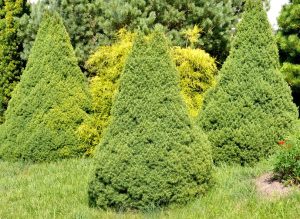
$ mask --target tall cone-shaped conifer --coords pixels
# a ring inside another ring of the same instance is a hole
[[[213,155],[215,162],[235,162],[243,164],[247,163],[251,164],[271,153],[278,141],[282,140],[286,133],[291,129],[293,121],[297,118],[297,110],[292,101],[291,92],[287,84],[278,70],[279,66],[279,61],[277,48],[267,16],[262,4],[261,0],[249,0],[246,4],[246,10],[243,15],[242,19],[238,26],[236,35],[228,58],[224,64],[220,72],[220,77],[216,86],[207,93],[204,101],[203,110],[200,114],[199,122],[202,128],[207,132],[209,139],[213,145]]]
[[[86,81],[80,69],[77,65],[77,61],[67,33],[58,14],[47,13],[44,17],[42,22],[34,45],[25,70],[18,85],[14,91],[5,116],[5,122],[1,128],[4,136],[0,144],[0,155],[3,159],[8,160],[43,161],[55,160],[66,157],[72,157],[79,156],[85,149],[78,140],[75,133],[77,128],[86,117],[86,112],[89,108],[89,102],[88,91]]]
[[[172,203],[185,203],[194,197],[204,192],[208,187],[211,169],[211,155],[210,146],[205,135],[195,130],[189,119],[187,109],[180,94],[179,85],[179,76],[174,65],[170,59],[166,41],[163,35],[157,32],[153,36],[146,40],[140,35],[136,41],[130,54],[120,81],[120,89],[112,109],[112,121],[105,134],[96,155],[96,165],[95,172],[89,186],[89,200],[90,206],[102,208],[127,209],[137,209],[142,210],[149,209],[159,206],[165,206]]]

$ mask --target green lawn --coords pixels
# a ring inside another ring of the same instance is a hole
[[[0,218],[7,219],[14,218],[154,218],[169,218],[173,219],[180,218],[184,219],[197,218],[236,218],[240,219],[249,218],[266,218],[270,219],[281,218],[295,219],[300,217],[300,192],[296,190],[288,197],[269,200],[256,193],[253,179],[257,176],[271,169],[270,162],[265,161],[252,168],[232,167],[226,166],[216,168],[214,174],[216,183],[212,189],[204,196],[184,207],[139,214],[135,213],[118,213],[102,211],[89,208],[87,204],[87,184],[92,167],[92,161],[88,159],[83,160],[67,160],[55,163],[30,165],[19,163],[0,162]]]

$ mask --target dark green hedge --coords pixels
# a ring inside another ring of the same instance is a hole
[[[157,33],[145,41],[142,35],[138,37],[128,58],[124,72],[121,77],[120,86],[112,111],[112,120],[96,153],[96,168],[88,190],[90,206],[106,209],[111,208],[119,210],[130,209],[145,210],[177,203],[185,203],[202,193],[208,188],[211,175],[211,154],[210,145],[205,135],[199,131],[195,130],[189,119],[187,109],[179,92],[179,76],[170,58],[165,38],[161,34]]]
[[[63,25],[61,18],[56,14],[46,14],[41,25],[25,70],[19,83],[13,93],[5,115],[5,122],[1,128],[4,133],[0,144],[0,157],[5,160],[45,161],[56,160],[62,158],[79,156],[84,152],[85,148],[78,140],[76,133],[77,128],[87,116],[86,112],[89,108],[89,100],[86,80],[79,67],[67,33]]]
[[[281,139],[288,133],[292,126],[293,121],[297,118],[297,110],[292,101],[290,88],[283,78],[279,71],[279,62],[277,46],[265,11],[260,0],[249,0],[246,6],[246,10],[237,28],[237,32],[228,58],[221,69],[219,78],[216,86],[207,93],[204,101],[203,110],[200,114],[199,124],[206,131],[213,146],[213,155],[215,163],[224,162],[233,162],[243,164],[251,164],[270,154]]]

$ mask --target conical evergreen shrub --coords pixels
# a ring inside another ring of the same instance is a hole
[[[187,109],[179,92],[179,76],[170,58],[165,38],[160,33],[156,33],[145,42],[144,37],[139,36],[127,61],[120,83],[120,89],[112,109],[112,120],[96,154],[96,168],[88,190],[90,206],[104,209],[109,208],[120,210],[134,209],[145,210],[177,203],[185,203],[206,190],[209,184],[211,168],[211,155],[210,146],[205,135],[195,130],[189,119]]]
[[[114,101],[114,97],[118,90],[120,76],[124,68],[125,63],[132,47],[136,34],[123,29],[119,31],[118,41],[114,44],[99,47],[97,51],[92,55],[86,63],[86,68],[89,74],[93,78],[89,81],[92,100],[92,112],[91,120],[83,123],[80,129],[79,134],[82,140],[86,142],[90,145],[90,149],[89,154],[93,155],[96,147],[99,143],[106,128],[110,121],[111,108]],[[181,93],[188,109],[189,114],[193,119],[197,117],[203,101],[203,95],[210,87],[214,85],[216,81],[217,67],[214,58],[201,49],[193,49],[189,47],[185,48],[175,47],[170,48],[171,57],[180,76],[180,81]]]
[[[203,110],[200,114],[199,125],[207,132],[209,139],[213,145],[213,156],[215,162],[234,162],[242,164],[251,164],[270,154],[281,139],[288,133],[292,126],[293,121],[297,118],[297,110],[292,101],[291,92],[287,84],[278,70],[279,66],[279,61],[277,48],[267,16],[262,4],[261,0],[249,0],[246,6],[246,10],[237,28],[237,33],[232,45],[232,49],[228,58],[221,69],[219,78],[216,86],[208,92],[205,98],[203,106]]]
[[[80,156],[85,149],[80,143],[76,135],[76,131],[79,126],[87,116],[86,112],[90,107],[88,90],[86,80],[77,63],[68,35],[58,14],[47,13],[44,17],[42,22],[27,65],[20,82],[14,91],[5,116],[5,123],[3,124],[4,136],[0,144],[0,157],[7,160],[45,161],[56,160],[62,158]]]

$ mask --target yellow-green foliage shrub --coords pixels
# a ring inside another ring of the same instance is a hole
[[[215,84],[215,78],[217,70],[214,59],[210,55],[204,51],[200,49],[184,48],[176,47],[172,49],[172,57],[176,64],[177,69],[180,74],[180,78],[181,92],[188,107],[189,115],[193,118],[197,116],[203,100],[203,93],[209,88]]]
[[[119,85],[119,79],[124,67],[128,55],[131,50],[135,36],[135,34],[122,29],[119,33],[117,42],[112,45],[100,47],[89,59],[86,64],[86,68],[88,69],[90,78],[90,88],[92,96],[94,116],[87,122],[82,125],[79,130],[79,134],[83,140],[91,146],[91,150],[87,153],[93,153],[94,146],[98,144],[104,130],[107,126],[109,122],[111,107]],[[181,84],[181,92],[188,107],[189,114],[192,118],[196,117],[201,106],[203,93],[210,87],[214,85],[217,69],[214,58],[204,51],[200,49],[173,47],[171,50],[171,56],[176,64],[177,69],[180,74]]]

